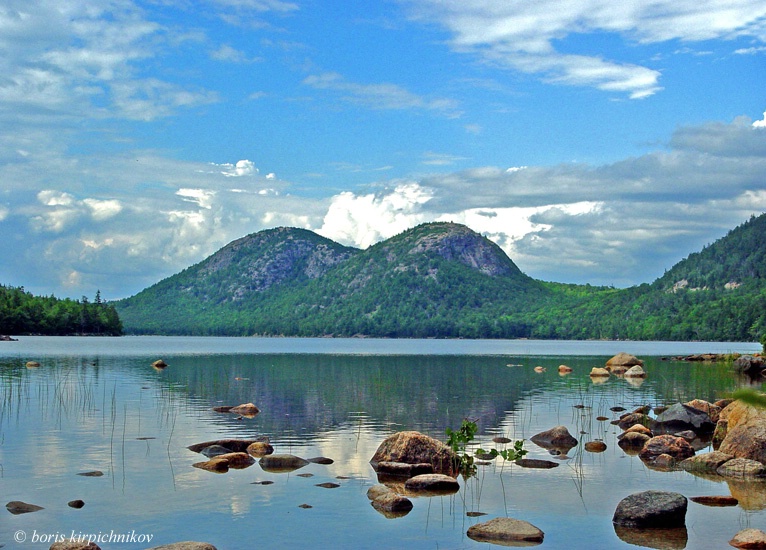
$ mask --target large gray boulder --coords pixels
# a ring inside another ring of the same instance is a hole
[[[708,414],[701,410],[679,403],[670,407],[657,417],[649,426],[654,433],[659,434],[673,434],[684,431],[690,430],[697,434],[709,434],[714,431],[715,425]]]
[[[688,501],[683,495],[676,493],[651,490],[632,494],[620,501],[613,516],[613,523],[620,526],[636,528],[665,528],[684,527]]]

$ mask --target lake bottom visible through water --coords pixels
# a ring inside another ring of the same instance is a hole
[[[546,533],[541,548],[726,548],[734,533],[749,526],[766,530],[766,483],[729,481],[682,472],[653,470],[617,447],[616,407],[659,406],[701,398],[712,402],[751,382],[737,376],[727,364],[679,362],[666,357],[704,351],[758,351],[755,344],[723,344],[723,348],[614,343],[409,341],[297,340],[135,338],[113,339],[25,338],[0,346],[0,490],[6,502],[21,501],[43,507],[38,511],[16,515],[2,511],[0,544],[8,548],[48,548],[56,538],[93,537],[101,548],[146,548],[186,540],[206,541],[221,550],[257,546],[289,548],[488,548],[465,535],[470,526],[497,517],[511,517],[532,523]],[[403,517],[389,518],[372,508],[366,491],[379,481],[369,462],[381,441],[397,431],[416,430],[446,442],[446,428],[457,429],[466,417],[479,425],[474,447],[503,449],[492,438],[524,439],[528,457],[556,462],[555,469],[525,469],[497,457],[469,478],[459,477],[460,490],[454,495],[412,498],[413,509]],[[685,496],[734,495],[739,505],[713,508],[689,501],[685,531],[674,540],[661,536],[638,539],[615,530],[611,518],[621,498],[648,489],[678,492]],[[267,472],[259,464],[215,474],[192,466],[207,458],[186,448],[192,444],[224,438],[250,439],[267,436],[277,453],[332,459],[332,464],[312,463],[288,473]],[[595,383],[587,374],[619,350],[637,354],[645,363],[648,378],[634,381],[613,377]],[[530,436],[563,424],[579,443],[562,457],[530,442]],[[213,411],[213,407],[254,403],[261,412],[252,418]],[[597,439],[607,444],[604,453],[585,452],[584,444]],[[169,366],[156,370],[150,364],[161,357]],[[564,377],[557,372],[561,363],[574,370]],[[77,499],[85,504],[79,509],[68,504]],[[27,369],[29,359],[41,366]]]

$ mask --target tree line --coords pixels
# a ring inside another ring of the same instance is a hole
[[[94,335],[117,336],[122,334],[122,324],[118,314],[114,307],[103,300],[99,290],[92,301],[85,296],[78,300],[56,298],[55,296],[35,296],[21,287],[16,287],[0,285],[0,334],[7,335]]]

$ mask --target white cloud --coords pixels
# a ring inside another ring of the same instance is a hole
[[[258,173],[258,170],[253,162],[245,159],[244,160],[240,160],[234,165],[221,165],[226,168],[222,173],[227,176],[232,177],[252,176]]]
[[[764,116],[763,119],[753,122],[753,127],[758,128],[766,128],[766,112],[764,112]]]
[[[345,94],[341,97],[346,101],[377,110],[394,110],[417,109],[439,112],[448,116],[458,116],[458,103],[454,100],[446,98],[439,98],[429,99],[411,92],[400,86],[391,83],[361,84],[347,81],[338,73],[327,72],[309,76],[302,80],[304,84],[316,89],[336,91]]]
[[[194,203],[205,209],[211,209],[213,199],[215,198],[216,192],[211,190],[182,188],[177,191],[176,194],[186,201]]]
[[[210,57],[214,60],[238,64],[247,64],[262,61],[262,59],[257,57],[248,57],[245,52],[236,49],[227,44],[223,44],[218,49],[211,52]]]
[[[436,21],[452,33],[451,45],[456,51],[473,53],[491,62],[526,73],[541,75],[546,80],[570,85],[591,86],[604,90],[624,93],[633,99],[646,97],[659,91],[659,70],[607,58],[614,53],[606,49],[598,54],[564,53],[557,45],[578,34],[606,33],[620,35],[627,43],[651,44],[675,40],[691,42],[749,36],[764,41],[763,19],[766,15],[766,4],[749,0],[718,0],[702,3],[691,0],[659,0],[655,2],[614,3],[608,0],[585,0],[563,4],[556,0],[529,2],[522,0],[483,0],[472,2],[457,0],[405,0],[416,19],[430,22]]]
[[[400,183],[395,188],[376,194],[357,195],[351,192],[343,192],[333,197],[328,208],[321,227],[316,231],[321,235],[339,242],[365,248],[381,240],[399,233],[430,218],[422,212],[422,206],[431,199],[431,192],[417,183]]]

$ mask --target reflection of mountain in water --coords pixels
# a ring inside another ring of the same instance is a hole
[[[606,384],[595,386],[586,375],[592,366],[603,364],[603,358],[571,357],[565,360],[576,372],[561,378],[556,371],[562,358],[513,358],[514,367],[506,366],[507,358],[486,356],[359,356],[333,355],[233,355],[228,356],[176,357],[160,377],[173,386],[184,386],[193,400],[203,406],[230,405],[253,402],[263,411],[246,428],[260,433],[279,434],[294,430],[314,435],[350,422],[356,415],[391,431],[413,429],[441,437],[447,427],[457,427],[465,417],[476,419],[482,432],[494,431],[512,415],[520,411],[521,402],[531,395],[555,393],[549,406],[556,407],[564,390],[567,408],[571,407],[569,399],[594,402],[602,407],[616,405],[665,404],[696,397],[715,400],[734,387],[735,382],[725,367],[670,364],[654,360],[648,361],[649,379],[639,388],[613,377]],[[239,431],[243,430],[242,422],[229,414],[215,419]],[[546,373],[534,373],[535,365],[545,366]]]

